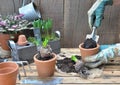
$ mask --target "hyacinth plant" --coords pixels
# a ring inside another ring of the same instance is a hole
[[[21,31],[22,30],[27,28],[29,24],[30,26],[31,22],[26,21],[28,20],[24,20],[23,21],[22,16],[25,16],[21,14],[19,15],[12,15],[4,16],[0,15],[0,33],[9,34],[15,34]]]
[[[35,28],[39,28],[40,30],[41,35],[42,39],[43,42],[46,38],[47,39],[50,41],[50,40],[54,40],[56,37],[55,38],[55,33],[51,31],[53,31],[52,28],[53,24],[53,20],[49,18],[45,20],[41,20],[39,19],[33,22],[34,29]]]

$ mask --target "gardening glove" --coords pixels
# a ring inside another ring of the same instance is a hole
[[[112,5],[113,1],[114,0],[96,0],[96,1],[90,9],[89,8],[88,15],[88,20],[89,26],[92,30],[93,25],[94,26],[98,28],[101,24],[101,20],[102,21],[105,8],[106,5]]]
[[[114,44],[116,45],[112,45],[107,48],[103,48],[103,46],[101,50],[99,53],[92,56],[85,57],[84,62],[85,62],[85,66],[92,68],[98,67],[99,65],[103,64],[108,63],[108,60],[112,58],[120,56],[120,44]]]

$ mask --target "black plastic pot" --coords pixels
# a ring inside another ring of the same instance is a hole
[[[60,53],[60,47],[61,49],[60,43],[60,39],[57,40],[49,41],[49,43],[48,43],[51,47],[53,52],[57,54]]]

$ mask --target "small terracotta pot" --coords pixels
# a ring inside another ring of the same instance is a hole
[[[18,40],[17,43],[18,45],[25,46],[28,42],[26,38],[26,36],[21,34],[21,35],[18,36]]]
[[[39,77],[44,78],[53,76],[55,71],[55,67],[56,61],[57,59],[56,54],[52,53],[53,57],[52,59],[44,61],[40,60],[39,61],[36,57],[38,56],[38,54],[34,55],[34,61],[37,68],[38,73]]]
[[[13,62],[3,62],[1,63],[0,64],[0,85],[16,85],[16,83],[18,71],[19,66],[15,63]]]
[[[97,47],[88,49],[84,48],[83,49],[83,44],[82,42],[79,46],[80,51],[82,59],[83,61],[84,59],[84,58],[98,53],[99,52],[99,48],[100,46],[101,45],[97,44]]]

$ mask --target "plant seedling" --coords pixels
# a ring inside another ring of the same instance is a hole
[[[71,56],[71,60],[72,60],[77,63],[73,66],[75,66],[75,70],[79,73],[81,77],[86,79],[89,74],[88,68],[85,67],[84,62],[82,62],[82,61],[77,59],[75,55],[73,55]]]
[[[50,46],[48,44],[49,41],[46,37],[44,41],[43,41],[41,49],[40,48],[41,57],[45,59],[45,58],[50,57],[51,57],[52,50]]]
[[[75,55],[72,55],[71,58],[72,61],[77,62],[78,60]]]
[[[74,67],[75,65],[75,69],[78,73],[80,70],[84,65],[84,64],[80,59],[79,61],[75,55],[72,55],[71,57],[71,61],[72,59],[75,63]]]
[[[46,37],[42,44],[43,47],[46,48],[48,44],[49,41]]]

